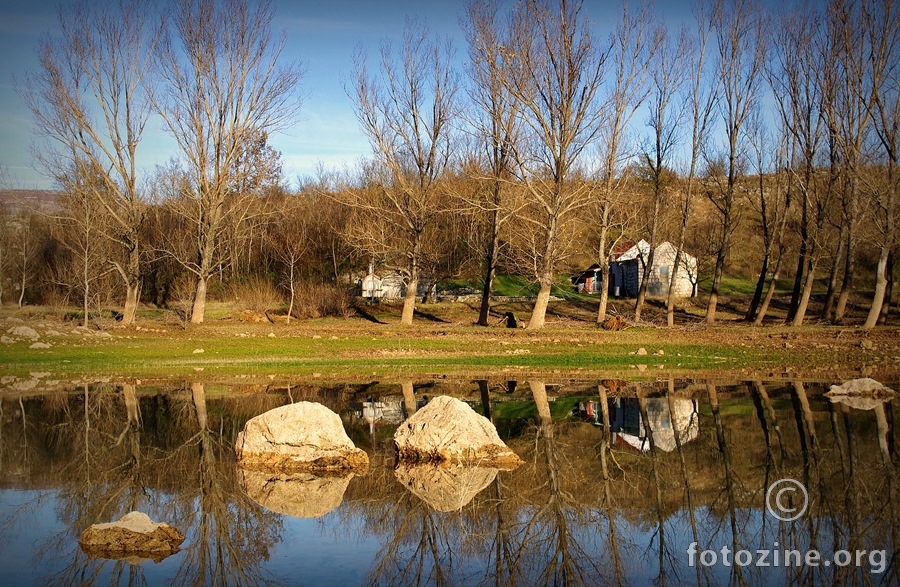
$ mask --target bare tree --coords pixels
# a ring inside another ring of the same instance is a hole
[[[25,305],[26,291],[37,275],[38,271],[38,257],[41,247],[43,233],[39,216],[36,212],[27,210],[20,210],[12,224],[14,229],[11,248],[12,256],[12,264],[17,276],[19,295],[17,304],[20,309]]]
[[[300,197],[286,197],[279,209],[274,228],[268,235],[275,257],[283,265],[285,273],[281,283],[289,292],[289,305],[287,315],[287,321],[289,324],[294,309],[294,305],[297,295],[297,286],[301,276],[301,263],[307,254],[310,247],[309,241],[307,215],[308,208]]]
[[[200,323],[204,321],[208,281],[223,262],[221,239],[224,231],[250,214],[251,206],[244,194],[234,192],[242,183],[239,162],[258,134],[281,129],[291,124],[300,107],[299,83],[303,72],[296,63],[279,65],[285,37],[273,37],[270,29],[275,11],[271,1],[229,0],[178,0],[173,5],[156,54],[156,68],[163,84],[156,98],[156,107],[180,149],[190,190],[181,211],[190,226],[194,243],[194,258],[181,262],[197,279],[191,314],[191,323]]]
[[[598,242],[598,257],[600,261],[602,286],[597,316],[598,323],[606,319],[609,288],[608,240],[614,217],[613,211],[617,203],[616,194],[623,190],[627,177],[622,171],[633,152],[625,148],[627,130],[634,114],[650,92],[646,82],[651,71],[649,66],[657,50],[655,30],[648,2],[641,2],[636,13],[629,12],[629,2],[623,2],[621,19],[611,37],[613,66],[613,77],[607,98],[601,109],[604,122],[600,131],[600,186],[594,203],[600,231]]]
[[[88,0],[77,0],[75,4],[59,13],[60,36],[46,38],[41,44],[39,56],[40,72],[27,78],[22,94],[34,118],[36,130],[48,143],[35,148],[35,156],[51,176],[64,184],[67,173],[81,164],[99,174],[100,182],[92,183],[91,198],[99,202],[110,218],[108,236],[125,251],[124,260],[113,262],[126,288],[122,323],[133,323],[140,296],[141,270],[141,227],[145,214],[145,203],[139,188],[137,149],[150,113],[148,79],[150,55],[158,33],[155,27],[156,15],[151,3],[135,0],[118,0],[108,3],[95,3]]]
[[[484,187],[476,191],[480,197],[468,203],[487,217],[487,230],[484,249],[484,280],[478,325],[487,326],[491,295],[499,258],[501,230],[514,215],[515,207],[510,205],[509,184],[512,179],[513,152],[521,133],[520,103],[504,79],[508,79],[510,62],[505,47],[512,43],[500,29],[498,14],[500,3],[496,1],[485,2],[475,0],[466,6],[467,21],[465,29],[469,47],[469,59],[468,72],[470,77],[469,96],[474,108],[473,125],[476,138],[482,145],[485,173],[477,173]]]
[[[640,321],[641,312],[651,275],[658,238],[660,216],[669,194],[673,177],[671,159],[678,142],[680,126],[683,112],[682,105],[675,101],[684,79],[683,74],[690,46],[686,31],[682,31],[681,36],[674,42],[664,29],[659,29],[653,39],[655,54],[651,65],[652,77],[648,106],[649,114],[647,125],[651,131],[651,145],[644,153],[644,162],[652,188],[652,211],[649,223],[649,249],[635,305],[635,321]]]
[[[108,244],[104,236],[106,229],[104,223],[109,220],[94,195],[103,188],[104,181],[102,172],[86,175],[82,174],[83,169],[76,169],[70,178],[66,180],[66,189],[60,199],[63,215],[57,218],[57,225],[60,230],[56,240],[72,255],[70,272],[71,278],[64,280],[66,285],[81,293],[82,307],[82,326],[87,327],[89,322],[89,308],[93,293],[93,288],[108,272]],[[92,182],[100,183],[100,186],[92,185]]]
[[[719,104],[726,137],[723,174],[714,176],[717,184],[714,190],[709,192],[711,200],[722,214],[713,280],[706,313],[706,322],[715,323],[719,291],[730,246],[730,240],[737,223],[735,205],[738,180],[742,170],[744,156],[741,140],[744,125],[758,98],[760,75],[765,60],[764,22],[762,15],[752,0],[715,0],[712,11],[713,26],[719,52],[718,69],[721,97]]]
[[[456,113],[457,81],[451,67],[453,52],[450,42],[433,39],[426,23],[407,19],[399,55],[395,54],[391,44],[385,40],[381,47],[381,75],[375,76],[368,72],[365,54],[360,50],[355,57],[355,75],[348,92],[353,100],[361,130],[369,137],[379,177],[370,178],[375,188],[356,190],[348,204],[391,225],[393,230],[401,232],[408,279],[400,324],[409,325],[413,320],[425,234],[432,226],[436,213],[444,207],[441,180],[450,161],[453,132],[451,122]]]
[[[602,113],[595,101],[602,82],[607,55],[600,52],[581,14],[581,1],[560,0],[559,4],[546,0],[520,3],[512,17],[513,35],[506,56],[510,63],[509,76],[506,81],[513,96],[521,103],[524,138],[514,149],[516,175],[522,184],[530,213],[522,215],[523,228],[531,237],[531,268],[540,288],[527,327],[535,330],[543,327],[555,271],[565,249],[565,227],[590,200],[589,184],[577,177],[578,163],[599,132]]]
[[[839,163],[839,171],[843,186],[840,249],[845,255],[843,259],[836,259],[836,263],[843,261],[844,270],[840,291],[834,311],[834,321],[839,322],[844,318],[849,297],[853,287],[853,278],[858,250],[858,230],[861,213],[860,190],[861,174],[867,133],[872,121],[869,89],[864,87],[869,58],[868,53],[859,49],[868,43],[862,7],[864,3],[851,0],[832,0],[824,14],[826,26],[821,52],[822,109]]]
[[[818,15],[810,6],[787,16],[780,24],[773,48],[775,68],[769,75],[782,125],[793,144],[790,150],[793,154],[789,161],[788,169],[801,199],[800,237],[801,243],[795,291],[787,320],[795,327],[803,322],[811,295],[820,256],[828,203],[833,193],[834,175],[822,188],[816,177],[816,164],[823,136],[824,119],[821,113],[822,87],[820,76],[823,68],[816,46],[818,30]],[[802,284],[798,298],[796,286],[802,275]]]
[[[688,50],[689,59],[687,67],[690,85],[685,98],[690,128],[690,141],[688,166],[680,204],[681,218],[678,241],[667,298],[667,326],[673,326],[676,288],[678,273],[682,268],[683,249],[685,245],[699,163],[705,152],[711,125],[712,114],[715,110],[718,97],[715,84],[709,83],[707,51],[712,25],[710,10],[703,2],[697,5],[695,17],[697,24],[696,37],[692,49]]]
[[[864,325],[864,329],[872,329],[876,324],[884,304],[889,281],[887,269],[896,238],[896,226],[900,203],[900,174],[898,170],[898,154],[900,134],[900,17],[893,2],[886,0],[875,0],[866,5],[865,29],[870,51],[870,88],[874,130],[883,153],[885,176],[881,189],[875,191],[876,220],[880,239],[880,252],[877,265],[874,297]]]

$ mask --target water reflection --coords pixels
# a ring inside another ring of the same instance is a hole
[[[0,522],[7,531],[0,540],[0,583],[60,584],[109,583],[191,584],[334,583],[338,572],[349,573],[342,583],[395,584],[760,584],[783,583],[897,584],[900,543],[896,472],[895,401],[835,403],[822,395],[831,383],[751,381],[739,384],[669,380],[654,382],[477,381],[455,384],[408,382],[331,387],[296,385],[258,389],[191,382],[151,386],[132,383],[80,387],[62,393],[0,396]],[[275,476],[240,470],[234,461],[233,440],[248,419],[272,408],[299,400],[318,401],[341,414],[351,439],[370,454],[370,472],[362,477]],[[395,468],[391,437],[400,420],[428,398],[447,393],[461,397],[494,421],[508,445],[527,463],[513,472],[459,467]],[[77,537],[87,525],[113,520],[134,508],[176,526],[188,536],[181,552],[157,564],[89,558],[78,548]],[[864,564],[762,567],[750,565],[690,565],[687,553],[692,542],[698,551],[778,549],[821,552],[824,560],[846,550]],[[765,513],[765,493],[770,484],[787,476],[801,481],[809,493],[809,512],[794,522],[783,522]],[[327,562],[341,559],[340,570]]]

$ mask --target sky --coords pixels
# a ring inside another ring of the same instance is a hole
[[[286,180],[296,186],[299,177],[312,176],[320,163],[329,169],[351,166],[370,152],[369,143],[359,130],[350,98],[345,93],[343,83],[352,73],[352,57],[358,45],[374,56],[382,39],[400,40],[406,16],[424,18],[434,33],[451,36],[456,48],[459,70],[463,71],[466,49],[459,22],[466,0],[276,0],[276,15],[273,28],[286,34],[285,58],[300,61],[306,73],[301,83],[305,101],[295,125],[270,136],[271,145],[281,152]],[[29,189],[53,189],[52,181],[32,166],[33,141],[30,115],[16,90],[28,72],[36,70],[38,45],[43,35],[54,34],[57,29],[56,2],[41,0],[0,0],[0,165],[7,170],[6,188]],[[154,120],[148,126],[139,149],[140,165],[147,172],[178,154],[174,140],[166,134],[161,122]],[[585,7],[598,32],[605,35],[620,12],[619,0],[585,0]],[[689,2],[685,0],[656,1],[656,9],[671,26],[689,18]]]

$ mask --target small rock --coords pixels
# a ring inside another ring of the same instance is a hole
[[[876,349],[874,344],[871,340],[867,339],[863,339],[859,344],[860,348],[861,348],[865,350],[872,350]]]
[[[270,332],[267,336],[269,338],[276,338],[276,336],[274,332]]]
[[[638,371],[642,371],[640,372],[646,371],[648,366],[645,364],[638,364],[637,367]]]
[[[29,346],[29,348],[34,349],[46,349],[51,348],[52,345],[48,343],[39,342],[35,342]]]
[[[205,352],[204,349],[200,348],[193,350],[193,354],[200,354]]]
[[[664,356],[665,354],[664,350],[662,349],[660,349],[653,354],[656,356]]]
[[[15,343],[16,339],[11,338],[4,335],[0,336],[0,343],[7,344]]]
[[[176,552],[185,538],[181,532],[166,523],[155,523],[145,513],[134,511],[111,523],[95,524],[87,528],[80,536],[79,543],[86,554],[93,557],[112,558],[121,558],[137,555],[149,555],[158,562],[167,556]]]
[[[36,340],[41,337],[34,329],[27,326],[18,326],[8,330],[7,332],[12,335],[32,340]]]
[[[640,347],[636,352],[637,355],[642,356],[646,355],[648,354],[646,349],[644,347]]]

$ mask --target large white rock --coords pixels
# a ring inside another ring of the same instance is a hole
[[[829,391],[824,395],[831,397],[846,395],[854,395],[874,397],[892,396],[895,392],[878,381],[871,378],[860,378],[848,381],[840,385],[832,385]]]
[[[136,555],[146,555],[158,561],[177,551],[185,536],[175,528],[165,523],[155,523],[144,512],[132,511],[115,522],[95,524],[84,530],[79,539],[80,546],[88,556],[118,559]]]
[[[478,414],[464,402],[448,396],[438,396],[399,426],[394,435],[394,441],[401,461],[412,462],[456,462],[504,468],[513,468],[522,464],[521,459],[500,439],[495,427],[489,420]]]
[[[346,433],[339,416],[323,405],[311,402],[299,402],[270,410],[249,420],[237,438],[235,448],[238,461],[244,468],[284,470],[358,471],[368,469],[368,456],[364,451],[357,449]]]

